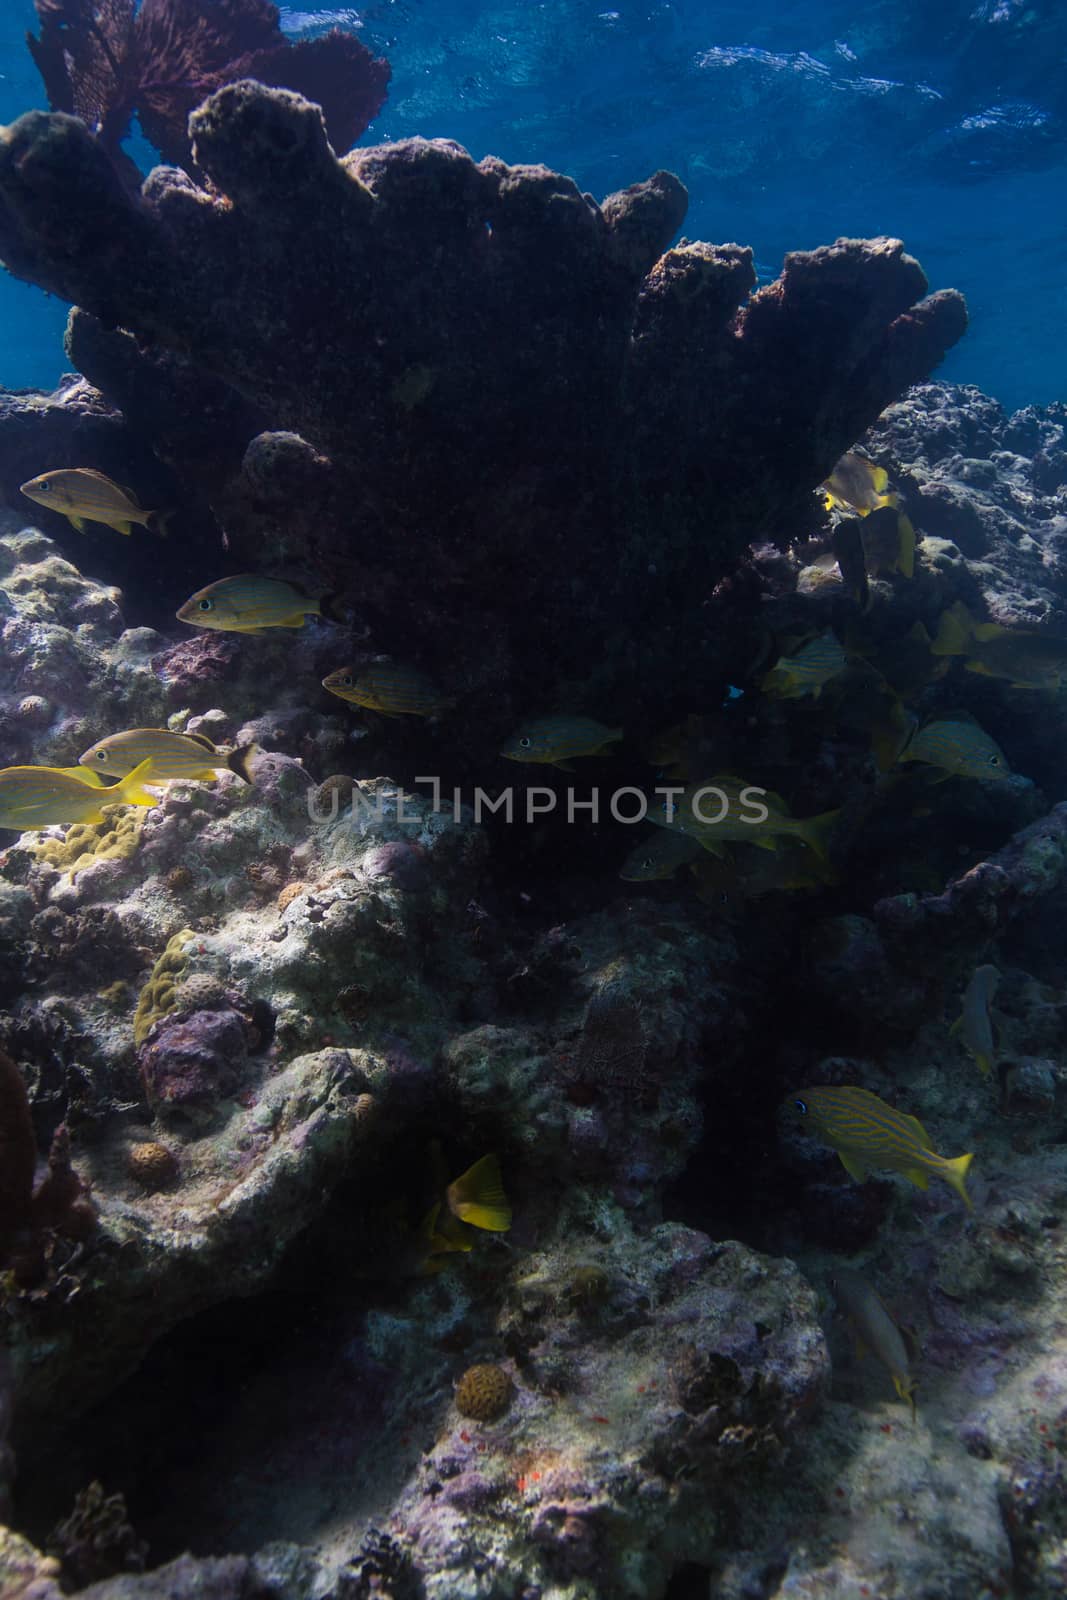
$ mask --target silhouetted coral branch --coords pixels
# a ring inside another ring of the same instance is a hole
[[[25,1085],[16,1063],[0,1049],[0,1268],[12,1267],[19,1282],[32,1283],[44,1273],[50,1235],[76,1242],[85,1241],[95,1226],[96,1214],[83,1180],[71,1165],[69,1133],[63,1123],[55,1130],[45,1172],[35,1184],[36,1146]]]
[[[35,0],[41,33],[26,39],[54,110],[75,114],[84,120],[112,155],[116,155],[136,113],[145,134],[169,164],[189,165],[191,154],[187,130],[188,115],[208,94],[241,77],[296,90],[322,106],[330,141],[338,151],[348,150],[381,109],[390,75],[387,61],[376,57],[352,34],[336,29],[318,39],[293,44],[280,34],[278,9],[267,0],[144,0],[139,9],[129,0]]]
[[[17,1239],[29,1228],[36,1155],[36,1146],[25,1084],[16,1064],[6,1052],[0,1049],[0,1265],[5,1263]]]

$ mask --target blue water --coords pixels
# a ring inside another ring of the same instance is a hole
[[[524,0],[493,6],[460,0],[376,0],[362,10],[282,10],[286,30],[300,35],[343,22],[393,63],[391,96],[364,143],[418,134],[456,138],[477,157],[493,152],[512,162],[540,161],[567,172],[598,197],[662,166],[678,172],[690,189],[689,236],[751,244],[764,277],[774,276],[785,251],[825,243],[840,235],[896,234],[923,263],[933,287],[953,285],[967,294],[972,331],[943,367],[945,377],[978,384],[1010,407],[1067,398],[1067,7],[1059,0],[776,0],[775,4],[629,3],[625,0]],[[64,366],[61,341],[66,307],[6,278],[0,280],[0,384],[51,386]],[[0,0],[0,121],[43,102],[22,38],[34,15],[28,0]]]

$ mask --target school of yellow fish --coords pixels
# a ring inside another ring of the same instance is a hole
[[[1004,780],[1012,774],[1003,751],[966,710],[939,712],[919,721],[903,699],[960,661],[966,671],[1000,679],[1014,688],[1055,691],[1067,684],[1067,639],[978,621],[958,602],[942,613],[933,637],[919,622],[893,646],[868,647],[861,624],[843,638],[834,629],[778,641],[775,658],[758,683],[768,700],[841,700],[853,690],[869,697],[871,752],[884,779],[897,778],[911,763],[946,779]],[[646,753],[663,775],[683,780],[672,799],[649,810],[654,832],[629,852],[619,873],[627,883],[655,883],[686,869],[703,898],[727,900],[822,888],[837,881],[829,847],[838,812],[796,819],[783,798],[732,774],[694,773],[696,728],[682,724],[653,743]],[[21,831],[104,820],[106,806],[157,804],[152,788],[179,779],[208,782],[227,769],[252,784],[257,747],[223,748],[204,737],[158,728],[134,728],[109,734],[88,748],[73,768],[22,766],[0,770],[0,827]],[[839,460],[818,492],[830,521],[830,550],[803,573],[811,590],[839,576],[863,618],[872,604],[871,579],[914,576],[916,536],[884,469],[854,451]],[[873,1169],[895,1171],[923,1190],[937,1176],[971,1209],[966,1177],[973,1155],[942,1157],[918,1119],[895,1108],[860,1086],[799,1089],[786,1103],[804,1127],[837,1152],[851,1179],[861,1183]],[[177,619],[195,627],[255,636],[303,628],[311,617],[339,620],[330,597],[307,593],[291,580],[239,573],[201,587],[178,608]],[[413,1239],[412,1270],[432,1274],[455,1253],[470,1250],[477,1229],[505,1232],[512,1220],[496,1156],[485,1156],[450,1184],[444,1181],[441,1153],[436,1149],[432,1203]],[[134,493],[91,468],[46,471],[21,486],[25,496],[65,516],[81,531],[92,520],[128,536],[135,524],[162,535],[169,512],[143,508]],[[341,666],[322,679],[322,688],[343,701],[388,718],[444,716],[457,702],[420,669],[390,659]],[[573,760],[607,755],[625,732],[580,714],[562,712],[533,717],[516,729],[499,753],[505,759],[573,771]],[[840,1305],[889,1371],[898,1394],[914,1408],[916,1386],[904,1340],[876,1291],[855,1273],[840,1272],[834,1288]],[[962,998],[961,1015],[952,1029],[988,1077],[997,1049],[990,1011],[1000,973],[987,965],[977,968]]]

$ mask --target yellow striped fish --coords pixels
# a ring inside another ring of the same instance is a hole
[[[1006,680],[1017,688],[1057,690],[1067,684],[1067,638],[1056,634],[1011,628],[976,620],[961,601],[941,614],[937,634],[931,648],[933,654],[942,657],[964,657],[967,671]]]
[[[35,502],[65,516],[77,531],[84,531],[86,521],[100,522],[129,537],[134,522],[161,534],[168,513],[146,509],[140,506],[131,492],[93,468],[55,469],[42,474],[20,485],[20,492]]]
[[[227,768],[247,782],[252,782],[248,768],[249,758],[259,752],[254,744],[230,750],[219,749],[204,735],[177,733],[158,728],[137,728],[110,735],[89,748],[78,758],[82,767],[112,777],[124,777],[147,759],[153,761],[153,776],[161,782],[173,779],[211,781],[219,768]]]
[[[389,662],[376,662],[359,669],[348,667],[337,669],[321,681],[323,687],[343,700],[391,717],[408,714],[427,717],[434,716],[455,702],[448,699],[431,679],[413,667]]]
[[[579,716],[559,715],[535,719],[523,724],[508,741],[500,753],[504,757],[521,762],[552,764],[566,771],[572,770],[569,764],[571,758],[600,753],[607,745],[623,738],[622,728],[611,729],[593,719]]]
[[[273,628],[301,629],[308,616],[323,615],[321,600],[308,595],[293,583],[256,574],[244,574],[221,579],[194,593],[176,612],[177,619],[202,628],[259,635]]]
[[[782,837],[797,838],[825,859],[830,835],[839,812],[834,811],[803,819],[793,818],[781,797],[759,786],[750,785],[737,778],[719,776],[703,784],[691,785],[673,798],[673,810],[669,810],[667,799],[649,809],[649,820],[658,825],[690,836],[714,854],[729,842],[753,844],[774,851]]]
[[[834,1293],[839,1306],[852,1323],[859,1346],[870,1349],[890,1372],[897,1395],[909,1403],[914,1421],[916,1406],[915,1397],[917,1382],[911,1372],[909,1357],[902,1335],[875,1289],[858,1274],[846,1269],[838,1269],[833,1280]]]
[[[764,693],[780,698],[795,698],[810,694],[817,699],[824,685],[847,668],[848,658],[836,636],[830,631],[809,642],[793,655],[781,657],[773,669],[764,676],[761,686]]]
[[[964,1181],[973,1158],[971,1152],[951,1159],[938,1155],[919,1119],[897,1110],[866,1089],[855,1086],[806,1088],[790,1096],[792,1104],[811,1132],[835,1149],[849,1174],[859,1183],[865,1180],[871,1167],[895,1170],[925,1191],[930,1173],[942,1179],[957,1192],[969,1209],[973,1209]]]
[[[1002,750],[968,712],[954,712],[932,718],[922,725],[912,737],[899,757],[900,762],[922,762],[940,769],[952,776],[963,776],[986,780],[1003,780],[1012,776],[1010,766]]]
[[[145,761],[117,784],[107,787],[101,785],[95,774],[79,770],[29,766],[7,768],[0,771],[0,827],[20,832],[56,825],[104,821],[104,807],[117,804],[150,807],[159,803],[158,798],[142,786],[155,780],[151,761]]]
[[[679,867],[704,858],[700,843],[683,833],[664,829],[637,845],[625,859],[618,875],[625,881],[638,882],[660,881],[673,877]]]

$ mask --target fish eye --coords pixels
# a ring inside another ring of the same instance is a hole
[[[995,767],[1000,765],[1000,757],[994,753],[988,759],[990,765]]]
[[[213,609],[214,602],[211,600],[206,598],[200,600],[198,604],[201,611],[208,611]]]
[[[102,750],[96,753],[98,762],[105,763],[107,759],[107,752]]]
[[[527,735],[519,739],[520,747],[525,749],[531,747],[531,740]]]
[[[51,487],[49,479],[42,479],[38,486],[41,491],[47,492]]]
[[[794,1102],[796,1108],[804,1115],[808,1115],[808,1105],[803,1099],[796,1099]]]
[[[342,687],[352,687],[354,682],[353,678],[350,674],[346,674],[341,681]]]

